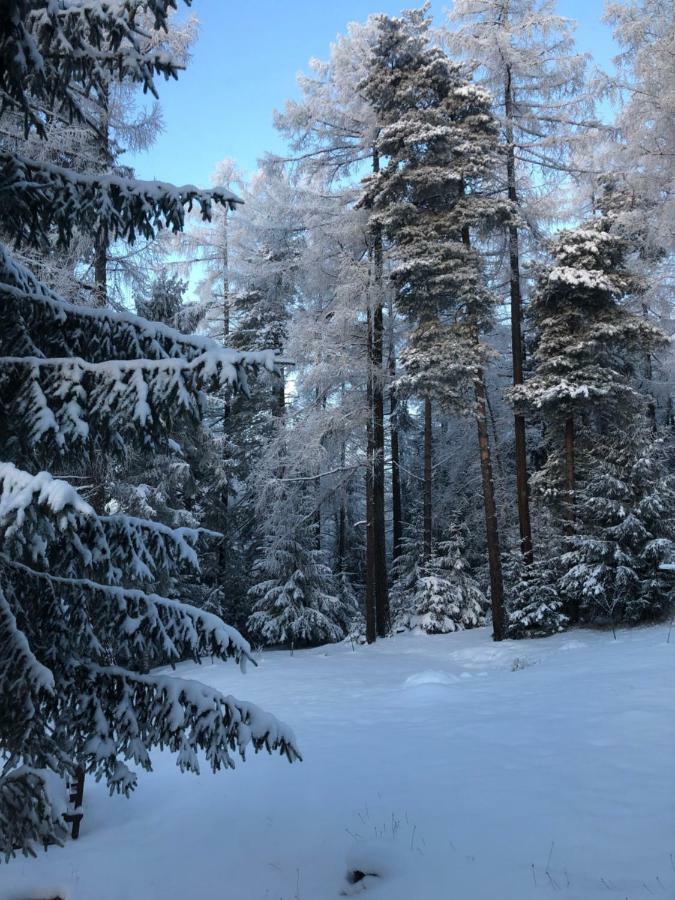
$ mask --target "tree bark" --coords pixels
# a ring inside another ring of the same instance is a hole
[[[517,501],[521,552],[526,564],[533,562],[533,548],[529,502],[525,416],[517,411],[514,418],[516,479]],[[513,384],[517,386],[523,384],[523,350],[521,322],[522,318],[522,299],[520,277],[519,244],[517,224],[511,223],[508,230],[509,240],[512,359],[513,363]],[[513,121],[513,95],[511,75],[511,67],[507,65],[504,91],[506,138],[506,149],[508,198],[515,207],[518,201],[517,197]]]
[[[432,403],[430,398],[426,397],[424,401],[424,413],[423,466],[423,556],[425,561],[430,559],[432,551],[432,421]]]
[[[370,306],[367,312],[367,363],[368,367],[367,384],[366,463],[366,639],[368,643],[373,643],[376,639],[376,605],[374,549],[373,474],[374,451],[373,422],[372,327]]]
[[[345,486],[343,485],[340,497],[340,503],[338,515],[337,532],[337,548],[338,568],[339,574],[344,574],[346,570],[346,509]],[[344,469],[346,460],[346,447],[344,439],[341,444],[340,459],[341,468]]]
[[[219,529],[223,535],[218,545],[217,568],[217,578],[224,594],[226,588],[229,551],[229,492],[228,485],[224,484],[220,499]],[[222,307],[223,325],[223,346],[226,346],[230,328],[229,287],[228,227],[227,210],[225,206],[223,224],[223,303]],[[227,445],[228,423],[230,415],[230,407],[226,387],[223,399],[223,412],[222,425],[223,431],[221,452],[224,465],[226,468],[227,456]]]
[[[395,362],[393,346],[390,350],[389,365],[389,372],[392,385],[390,389],[390,428],[391,462],[392,510],[392,528],[393,532],[392,549],[392,557],[394,562],[400,555],[401,551],[403,527],[400,470],[400,453],[398,428],[396,423],[397,401],[396,390],[392,387],[395,376]]]
[[[565,519],[564,534],[569,537],[573,535],[575,528],[575,428],[574,415],[566,417],[564,428],[565,487],[566,491],[565,506]],[[569,617],[572,624],[576,623],[579,618],[579,600],[575,597],[570,603],[568,609]]]
[[[376,225],[373,230],[373,265],[375,302],[371,318],[372,334],[370,345],[371,354],[372,418],[372,432],[373,454],[372,460],[373,562],[374,591],[376,614],[376,633],[382,638],[388,634],[390,625],[386,553],[385,488],[385,475],[384,471],[385,453],[383,370],[383,342],[384,338],[382,292],[383,262],[383,243],[381,226]],[[379,172],[379,155],[374,149],[372,161],[373,172]]]
[[[484,375],[480,369],[474,381],[476,406],[476,417],[481,468],[486,532],[490,577],[493,626],[493,640],[502,641],[506,635],[506,619],[503,592],[503,581],[496,507],[494,492],[494,485],[489,443]]]
[[[384,396],[382,380],[383,348],[383,312],[381,302],[375,306],[373,321],[374,326],[373,337],[373,445],[374,449],[373,470],[374,557],[375,575],[377,635],[384,638],[389,633],[389,606],[387,576],[385,499]]]
[[[109,235],[106,225],[100,225],[95,238],[94,255],[94,294],[96,306],[106,307],[108,302],[107,287],[107,267],[109,243]],[[106,84],[101,91],[99,98],[101,117],[100,126],[97,136],[99,143],[99,154],[102,171],[107,172],[113,164],[110,151],[109,114],[109,91]]]

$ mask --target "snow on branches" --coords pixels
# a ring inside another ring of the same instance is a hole
[[[167,31],[169,11],[177,7],[176,0],[120,0],[110,3],[99,0],[57,0],[51,3],[40,0],[4,0],[0,20],[0,94],[3,106],[18,108],[24,114],[26,126],[42,131],[42,110],[51,103],[71,119],[86,119],[86,101],[89,94],[100,90],[110,78],[140,84],[145,92],[157,93],[152,78],[158,74],[170,79],[177,77],[178,67],[168,54],[157,48],[149,50],[146,44],[148,37],[139,20],[146,10],[154,19],[154,31]]]
[[[199,205],[203,219],[211,219],[213,202],[233,208],[240,201],[233,193],[223,188],[200,190],[191,184],[180,187],[157,181],[144,181],[107,174],[82,174],[66,168],[40,161],[25,159],[13,153],[0,153],[0,178],[3,182],[2,211],[11,210],[11,217],[6,217],[5,226],[16,240],[37,245],[49,241],[51,233],[56,232],[58,246],[65,246],[72,240],[75,229],[96,231],[105,228],[111,240],[120,239],[133,243],[137,237],[151,238],[163,227],[178,233],[183,227],[186,207],[190,211],[195,203]]]
[[[0,852],[9,855],[63,840],[61,778],[79,768],[106,780],[111,791],[130,792],[137,781],[130,764],[150,770],[153,747],[168,747],[182,770],[199,771],[200,752],[213,770],[234,767],[234,753],[243,757],[248,747],[300,759],[292,732],[270,715],[197,683],[149,672],[154,667],[207,656],[244,662],[251,657],[248,642],[214,615],[170,598],[171,590],[181,571],[198,567],[197,548],[205,530],[167,526],[132,516],[99,514],[68,482],[49,473],[50,465],[91,474],[93,457],[111,449],[123,455],[132,439],[153,446],[166,443],[178,417],[200,415],[202,391],[246,386],[246,368],[276,369],[274,352],[244,353],[125,313],[68,304],[25,268],[0,244],[0,762]],[[152,75],[175,76],[177,67],[147,32],[165,30],[173,0],[7,0],[0,11],[0,105],[24,116],[25,130],[44,136],[44,115],[86,119],[89,102],[115,81],[153,91]],[[181,230],[186,209],[198,204],[207,220],[215,202],[231,209],[238,199],[227,190],[202,191],[124,177],[85,174],[6,151],[0,153],[0,214],[15,241],[49,253],[53,243],[67,245],[77,231],[105,232],[112,241],[152,237],[159,227]]]

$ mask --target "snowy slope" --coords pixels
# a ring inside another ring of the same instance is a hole
[[[567,900],[675,898],[675,630],[669,644],[667,626],[619,632],[616,642],[608,633],[577,631],[539,641],[492,643],[487,629],[435,637],[409,634],[354,651],[346,644],[295,653],[268,652],[245,677],[232,665],[181,666],[181,674],[249,698],[293,725],[306,761],[291,766],[277,758],[255,757],[232,773],[181,777],[169,756],[157,754],[155,775],[143,776],[132,800],[107,797],[102,786],[88,785],[81,841],[30,860],[19,859],[0,867],[0,899],[51,897],[57,892],[71,900],[328,900],[346,894],[390,900],[520,900],[558,896]],[[381,874],[350,886],[344,878],[350,866]]]

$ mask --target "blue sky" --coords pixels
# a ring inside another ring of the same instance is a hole
[[[388,2],[381,0],[336,0],[332,4],[314,0],[193,0],[193,9],[202,24],[189,66],[176,81],[158,83],[166,129],[151,150],[129,159],[140,177],[207,186],[217,161],[232,156],[244,171],[253,171],[257,159],[266,151],[284,152],[284,144],[272,125],[273,109],[283,107],[285,99],[298,96],[295,79],[311,57],[327,58],[331,41],[352,21],[363,21],[373,12],[399,13],[402,8],[415,5],[412,1]],[[580,50],[590,52],[598,65],[609,68],[615,49],[608,27],[602,22],[603,0],[558,0],[558,13],[578,21],[577,39]],[[449,1],[432,3],[433,13],[439,22]]]

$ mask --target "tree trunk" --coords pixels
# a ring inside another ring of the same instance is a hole
[[[224,484],[220,499],[219,531],[223,534],[218,546],[217,569],[217,575],[218,583],[222,589],[221,594],[224,598],[227,582],[227,573],[229,550],[229,485]],[[227,210],[225,206],[223,225],[224,242],[223,247],[223,303],[222,307],[223,325],[223,346],[226,346],[230,328],[229,287],[228,231]],[[228,422],[230,415],[230,405],[227,393],[227,387],[223,398],[222,441],[222,457],[225,471],[227,464],[227,446]]]
[[[373,643],[376,639],[376,594],[375,589],[374,536],[373,470],[374,454],[373,421],[372,327],[370,306],[367,311],[367,360],[368,364],[367,387],[367,420],[366,429],[367,433],[366,458],[366,638],[368,643]]]
[[[95,304],[99,307],[107,307],[107,259],[109,242],[107,228],[102,225],[99,229],[95,243],[94,276],[95,285],[94,290]]]
[[[400,471],[400,453],[398,427],[396,423],[397,399],[396,392],[393,385],[390,389],[390,428],[391,462],[392,502],[393,536],[392,549],[392,557],[394,561],[400,556],[402,541],[402,509]],[[389,367],[389,372],[392,385],[395,378],[395,362],[393,346],[390,350]]]
[[[506,618],[504,605],[502,572],[496,506],[495,502],[493,477],[489,443],[484,375],[480,369],[475,380],[476,416],[480,457],[489,566],[490,572],[491,598],[493,625],[493,640],[498,641],[504,640],[506,628]]]
[[[533,549],[529,503],[526,439],[526,426],[524,414],[516,412],[514,419],[517,502],[521,551],[524,561],[528,564],[533,561]],[[510,297],[511,303],[511,329],[513,372],[513,384],[517,386],[523,384],[523,351],[521,321],[522,315],[518,229],[514,223],[509,228]],[[507,64],[504,92],[506,129],[508,199],[517,207],[516,175],[513,124],[513,97],[511,75],[511,68]]]
[[[374,311],[373,322],[374,326],[373,337],[373,445],[374,449],[373,484],[374,544],[377,635],[384,638],[389,633],[389,606],[387,576],[385,499],[384,396],[382,380],[383,368],[383,314],[382,305],[378,303]]]
[[[108,302],[107,287],[107,262],[109,246],[109,234],[106,226],[101,224],[95,237],[94,258],[94,295],[96,307],[106,307]],[[106,84],[101,91],[99,98],[101,115],[100,126],[97,136],[99,143],[99,155],[102,172],[107,172],[111,167],[113,162],[110,151],[109,116],[109,91]]]
[[[432,551],[432,405],[430,397],[426,397],[424,401],[424,414],[423,467],[424,471],[423,480],[423,556],[425,561],[430,559]]]
[[[574,416],[570,415],[565,421],[564,430],[565,482],[566,495],[565,518],[564,534],[569,537],[573,535],[575,528],[575,429]],[[570,603],[567,611],[572,625],[579,620],[579,601],[576,597]]]
[[[657,432],[656,402],[653,392],[653,369],[651,352],[648,350],[646,354],[645,363],[645,376],[648,383],[648,394],[649,398],[647,408],[647,415],[652,431]],[[647,304],[643,302],[642,307],[643,318],[649,322],[649,310]]]
[[[345,487],[343,483],[340,499],[337,528],[337,548],[338,568],[339,574],[344,574],[346,570],[346,508]],[[344,470],[346,459],[346,447],[344,439],[341,444],[340,461],[341,468]]]
[[[390,628],[386,554],[385,486],[384,467],[384,402],[383,379],[383,341],[384,337],[382,296],[383,248],[381,227],[377,224],[373,229],[373,276],[375,301],[370,321],[371,333],[369,345],[370,351],[370,360],[372,412],[372,540],[374,591],[376,615],[376,634],[381,637],[386,636]],[[379,156],[374,149],[372,160],[373,172],[379,172]]]
[[[574,417],[571,415],[565,420],[564,435],[565,475],[566,505],[566,522],[565,533],[569,535],[573,533],[575,517],[575,434]]]
[[[503,581],[499,535],[487,418],[487,406],[484,373],[480,366],[474,380],[474,387],[476,406],[476,417],[483,492],[484,509],[490,578],[493,627],[493,640],[502,641],[506,635],[506,613],[504,604]],[[466,225],[462,230],[462,240],[468,248],[471,244],[469,229]],[[477,356],[479,352],[479,327],[474,324],[474,337]]]

